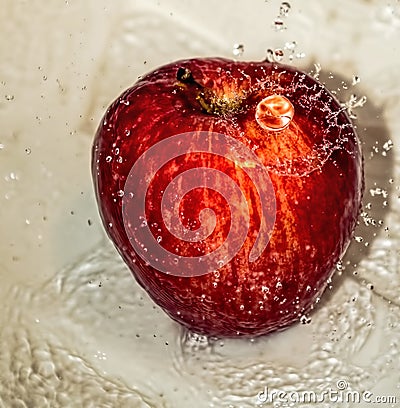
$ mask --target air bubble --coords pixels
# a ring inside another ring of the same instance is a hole
[[[124,191],[123,190],[119,190],[117,193],[118,197],[123,197],[124,195]]]
[[[112,157],[111,156],[107,156],[106,158],[106,162],[108,162],[108,163],[112,161]]]
[[[352,85],[354,86],[359,83],[360,83],[360,78],[356,75],[354,75],[352,79]]]

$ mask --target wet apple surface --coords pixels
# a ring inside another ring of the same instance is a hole
[[[239,62],[216,58],[183,60],[164,66],[146,75],[118,98],[108,109],[98,129],[93,146],[92,172],[99,209],[106,231],[135,277],[157,304],[172,318],[195,332],[218,336],[257,336],[285,328],[309,311],[319,299],[351,239],[360,209],[363,187],[363,169],[360,142],[345,111],[325,87],[308,75],[288,66],[264,62]]]

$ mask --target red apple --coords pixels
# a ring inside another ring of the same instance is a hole
[[[92,168],[96,195],[106,231],[137,280],[154,300],[172,318],[195,332],[218,336],[256,336],[285,328],[310,310],[321,295],[351,239],[360,209],[363,187],[363,169],[360,143],[346,112],[324,86],[311,77],[289,66],[266,62],[240,62],[216,58],[183,60],[164,66],[146,75],[111,104],[99,126],[94,143]]]

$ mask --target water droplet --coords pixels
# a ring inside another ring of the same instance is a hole
[[[18,175],[14,172],[10,172],[9,174],[4,177],[6,181],[15,181],[19,179]]]
[[[364,106],[367,101],[367,97],[363,96],[359,98],[354,94],[352,94],[349,99],[349,100],[341,104],[347,111],[351,119],[357,119],[357,118],[356,114],[352,111],[356,108],[358,108]]]
[[[281,31],[285,29],[286,29],[285,23],[281,17],[277,17],[274,21],[274,27],[275,31]]]
[[[315,63],[314,66],[314,70],[313,77],[318,80],[319,78],[320,73],[322,68],[320,63]]]
[[[393,142],[392,140],[388,140],[388,141],[384,143],[383,148],[384,151],[386,152],[390,151],[393,147]],[[385,155],[383,151],[382,155]]]
[[[162,237],[161,236],[157,236],[157,240],[156,238],[158,244],[159,243],[162,241]]]
[[[275,49],[274,54],[274,58],[276,62],[278,62],[282,61],[282,60],[284,56],[284,51],[282,49],[278,48],[279,49]]]
[[[233,47],[233,55],[236,56],[242,56],[244,52],[244,46],[245,45],[236,43]]]
[[[267,49],[266,61],[269,62],[274,62],[274,51],[271,49]]]
[[[182,340],[182,344],[183,348],[193,352],[193,351],[197,351],[207,349],[211,346],[211,339],[204,335],[202,335],[188,331],[186,331]]]
[[[25,149],[25,153],[28,155],[32,154],[31,153],[31,149],[28,147],[26,148]]]
[[[356,242],[360,243],[363,242],[363,237],[359,236],[355,236],[354,238]]]
[[[147,225],[147,220],[143,220],[140,226],[142,227],[146,227],[148,224]]]
[[[123,197],[124,195],[124,191],[123,190],[119,190],[117,193],[118,197]]]
[[[256,113],[255,117],[258,124],[264,129],[274,131],[279,131],[285,129],[290,123],[294,115],[294,108],[291,102],[285,97],[281,95],[270,95],[259,102],[256,109]]]
[[[387,198],[388,196],[388,192],[385,190],[378,187],[374,189],[370,189],[369,192],[372,197],[378,196],[382,196],[383,198]]]
[[[291,7],[290,3],[286,2],[282,2],[280,8],[280,16],[283,17],[287,17],[290,11]]]
[[[307,324],[311,323],[311,318],[307,317],[309,316],[303,315],[300,318],[300,322],[303,324]]]
[[[360,78],[356,75],[354,75],[352,79],[352,85],[354,86],[359,83],[360,83]]]
[[[292,41],[290,42],[286,42],[284,46],[285,49],[289,50],[293,50],[295,49],[297,45],[296,41]]]
[[[6,96],[5,94],[5,98],[7,101],[11,101],[14,100],[14,95],[7,94]]]
[[[107,163],[111,162],[112,158],[111,156],[107,156],[106,158],[106,162],[109,162]]]

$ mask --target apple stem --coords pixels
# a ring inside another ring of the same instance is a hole
[[[199,91],[196,99],[199,103],[203,111],[209,114],[217,113],[214,108],[214,104],[212,103],[212,99],[211,90],[207,89],[193,78],[192,72],[188,68],[180,67],[177,72],[177,77],[176,75],[178,81],[184,84],[188,84],[195,85]]]
[[[177,72],[177,80],[183,83],[188,83],[195,84],[201,87],[203,87],[201,85],[194,80],[193,76],[191,71],[187,68],[180,67]]]

